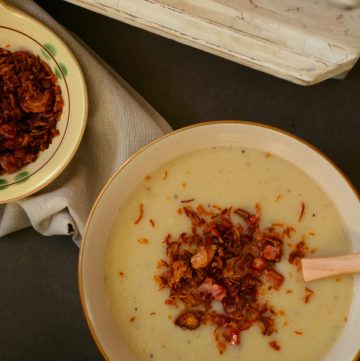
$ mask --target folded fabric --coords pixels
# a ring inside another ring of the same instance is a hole
[[[95,200],[101,189],[114,171],[130,156],[140,148],[171,129],[164,119],[122,79],[73,35],[58,23],[54,19],[35,3],[29,0],[7,0],[9,4],[17,7],[42,22],[59,35],[75,55],[83,71],[88,88],[89,108],[87,124],[84,136],[80,146],[72,162],[56,180],[40,192],[21,200],[4,205],[0,207],[0,237],[7,234],[32,225],[37,231],[45,235],[72,235],[75,242],[79,243],[83,234],[87,217]]]

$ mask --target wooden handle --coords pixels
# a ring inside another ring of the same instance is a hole
[[[302,268],[303,278],[306,282],[331,276],[343,274],[347,273],[360,272],[360,253],[350,255],[334,257],[318,258],[306,258],[302,259]]]

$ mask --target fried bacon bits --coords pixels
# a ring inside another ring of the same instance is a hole
[[[143,245],[145,245],[149,243],[148,239],[144,238],[142,238],[138,240],[139,243]]]
[[[302,240],[296,244],[293,251],[289,254],[288,261],[291,264],[297,267],[298,271],[302,270],[301,269],[301,260],[306,254],[309,250],[309,249],[304,240]]]
[[[168,234],[163,243],[166,248],[167,260],[162,262],[161,274],[154,276],[161,289],[170,289],[170,294],[165,303],[177,307],[181,304],[183,309],[175,319],[175,324],[184,329],[193,330],[205,324],[214,326],[214,336],[219,352],[223,354],[228,344],[236,345],[240,344],[240,334],[255,324],[259,325],[263,334],[268,336],[276,332],[275,323],[276,312],[270,304],[261,300],[261,296],[269,289],[279,290],[285,278],[276,270],[276,264],[281,260],[282,254],[284,232],[278,232],[272,227],[260,229],[260,208],[257,204],[255,215],[239,208],[225,208],[199,205],[195,206],[185,205],[182,212],[188,217],[191,223],[191,231],[182,233],[176,238]],[[222,312],[213,309],[213,300],[222,305]]]
[[[137,225],[142,219],[144,215],[144,206],[142,202],[139,207],[139,214],[137,218],[134,222],[135,225]]]
[[[270,343],[269,341],[270,348],[271,346],[274,350],[279,351],[280,351],[281,347],[280,349],[280,346],[277,341],[271,341]]]
[[[304,303],[306,304],[310,302],[310,300],[314,293],[314,291],[306,287],[305,290],[306,294],[304,298]]]
[[[304,202],[301,202],[300,212],[298,220],[298,222],[301,222],[303,218],[305,211],[305,206]]]
[[[12,52],[0,47],[0,173],[14,173],[24,166],[36,160],[38,153],[48,148],[53,138],[59,134],[56,127],[63,109],[63,100],[61,94],[61,88],[56,83],[57,79],[49,66],[38,57],[24,51]]]

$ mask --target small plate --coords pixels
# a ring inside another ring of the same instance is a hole
[[[23,198],[40,190],[52,181],[63,171],[74,155],[79,145],[83,135],[86,123],[88,105],[86,84],[80,66],[71,51],[58,36],[41,23],[15,8],[0,2],[0,46],[12,51],[25,50],[37,55],[48,64],[57,77],[59,86],[61,87],[64,104],[63,111],[57,125],[60,134],[54,138],[48,149],[39,153],[36,161],[22,168],[17,173],[0,175],[0,204]]]

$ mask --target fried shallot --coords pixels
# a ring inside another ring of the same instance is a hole
[[[263,335],[269,336],[276,332],[275,321],[276,313],[272,306],[261,297],[268,289],[279,290],[285,279],[275,267],[282,257],[285,233],[276,231],[274,227],[260,228],[260,206],[257,204],[255,214],[239,208],[227,208],[199,205],[193,206],[185,205],[182,212],[188,217],[191,224],[188,232],[183,232],[177,237],[168,234],[163,242],[167,253],[166,265],[156,277],[160,289],[170,289],[170,294],[165,304],[176,306],[182,304],[182,308],[174,323],[184,329],[193,330],[205,324],[214,326],[214,336],[219,352],[223,354],[228,344],[236,345],[240,344],[240,333],[258,323]],[[215,302],[222,306],[222,313],[219,307],[213,308]]]
[[[55,136],[59,135],[57,124],[62,112],[64,103],[62,98],[61,89],[57,82],[57,78],[48,65],[38,57],[26,51],[17,51],[13,52],[0,47],[0,174],[7,173],[14,173],[24,166],[36,160],[39,152],[48,148]]]

